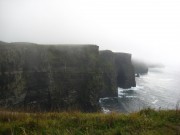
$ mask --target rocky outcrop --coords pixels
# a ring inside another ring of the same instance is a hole
[[[94,45],[41,45],[29,43],[8,43],[0,42],[0,107],[20,108],[39,111],[50,110],[78,110],[92,112],[100,109],[98,101],[100,97],[111,96],[117,96],[117,87],[128,88],[135,85],[134,72],[131,61],[131,55],[123,53],[114,53],[110,51],[103,51],[99,52],[98,46]]]
[[[103,87],[101,91],[101,97],[117,97],[118,95],[117,87],[125,88],[128,88],[136,86],[135,80],[134,69],[131,62],[131,54],[125,53],[115,53],[111,51],[107,50],[103,51],[100,51],[100,66],[101,71],[103,74]]]
[[[117,69],[117,86],[122,88],[126,88],[135,87],[136,85],[135,81],[134,68],[131,61],[131,54],[125,53],[115,53],[115,62]]]
[[[100,51],[100,57],[99,55],[100,63],[100,71],[101,71],[103,76],[102,79],[102,88],[100,92],[100,96],[101,98],[106,97],[116,97],[118,96],[117,85],[117,72],[115,62],[115,56],[113,52],[108,50],[104,51]]]

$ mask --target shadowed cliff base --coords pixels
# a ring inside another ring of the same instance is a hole
[[[99,102],[99,98],[109,96],[117,96],[117,87],[127,88],[135,86],[134,70],[131,61],[131,54],[121,53],[114,53],[110,51],[99,51],[99,47],[95,45],[42,45],[31,43],[8,43],[0,42],[0,93],[1,91],[0,100],[0,106],[7,108],[20,108],[32,110],[48,111],[49,110],[79,110],[87,112],[92,112],[100,110]]]

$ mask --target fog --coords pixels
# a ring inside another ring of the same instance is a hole
[[[152,62],[157,62],[174,65],[180,65],[180,0],[0,0],[0,40],[7,42],[29,42],[49,44],[97,44],[101,50],[108,49],[117,52],[125,52],[132,53],[133,57],[136,58]]]

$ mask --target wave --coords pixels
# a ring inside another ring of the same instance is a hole
[[[159,101],[157,100],[154,100],[154,101],[150,103],[155,104]]]
[[[159,73],[150,71],[147,75],[141,75],[140,78],[136,78],[136,82],[137,86],[135,87],[127,88],[129,89],[118,88],[118,97],[111,98],[107,97],[100,100],[100,102],[102,109],[104,113],[108,113],[114,111],[119,112],[123,112],[127,113],[137,111],[144,108],[149,107],[151,107],[157,109],[161,108],[162,109],[175,109],[176,105],[180,102],[179,100],[180,94],[179,86],[180,82],[180,76],[179,72],[172,73],[167,71],[163,70],[163,72],[159,72]]]
[[[119,88],[118,87],[118,92],[127,91],[133,90],[134,91],[142,89],[144,89],[144,86],[138,85],[136,87],[132,87],[127,89]]]
[[[102,107],[102,109],[103,113],[107,114],[111,112],[110,110],[104,107]]]

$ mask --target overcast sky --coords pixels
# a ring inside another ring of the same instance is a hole
[[[69,43],[82,44],[96,44],[100,46],[100,49],[109,49],[118,52],[126,52],[131,53],[135,57],[156,62],[180,64],[180,0],[0,0],[0,40],[7,42],[26,42],[60,44]]]

